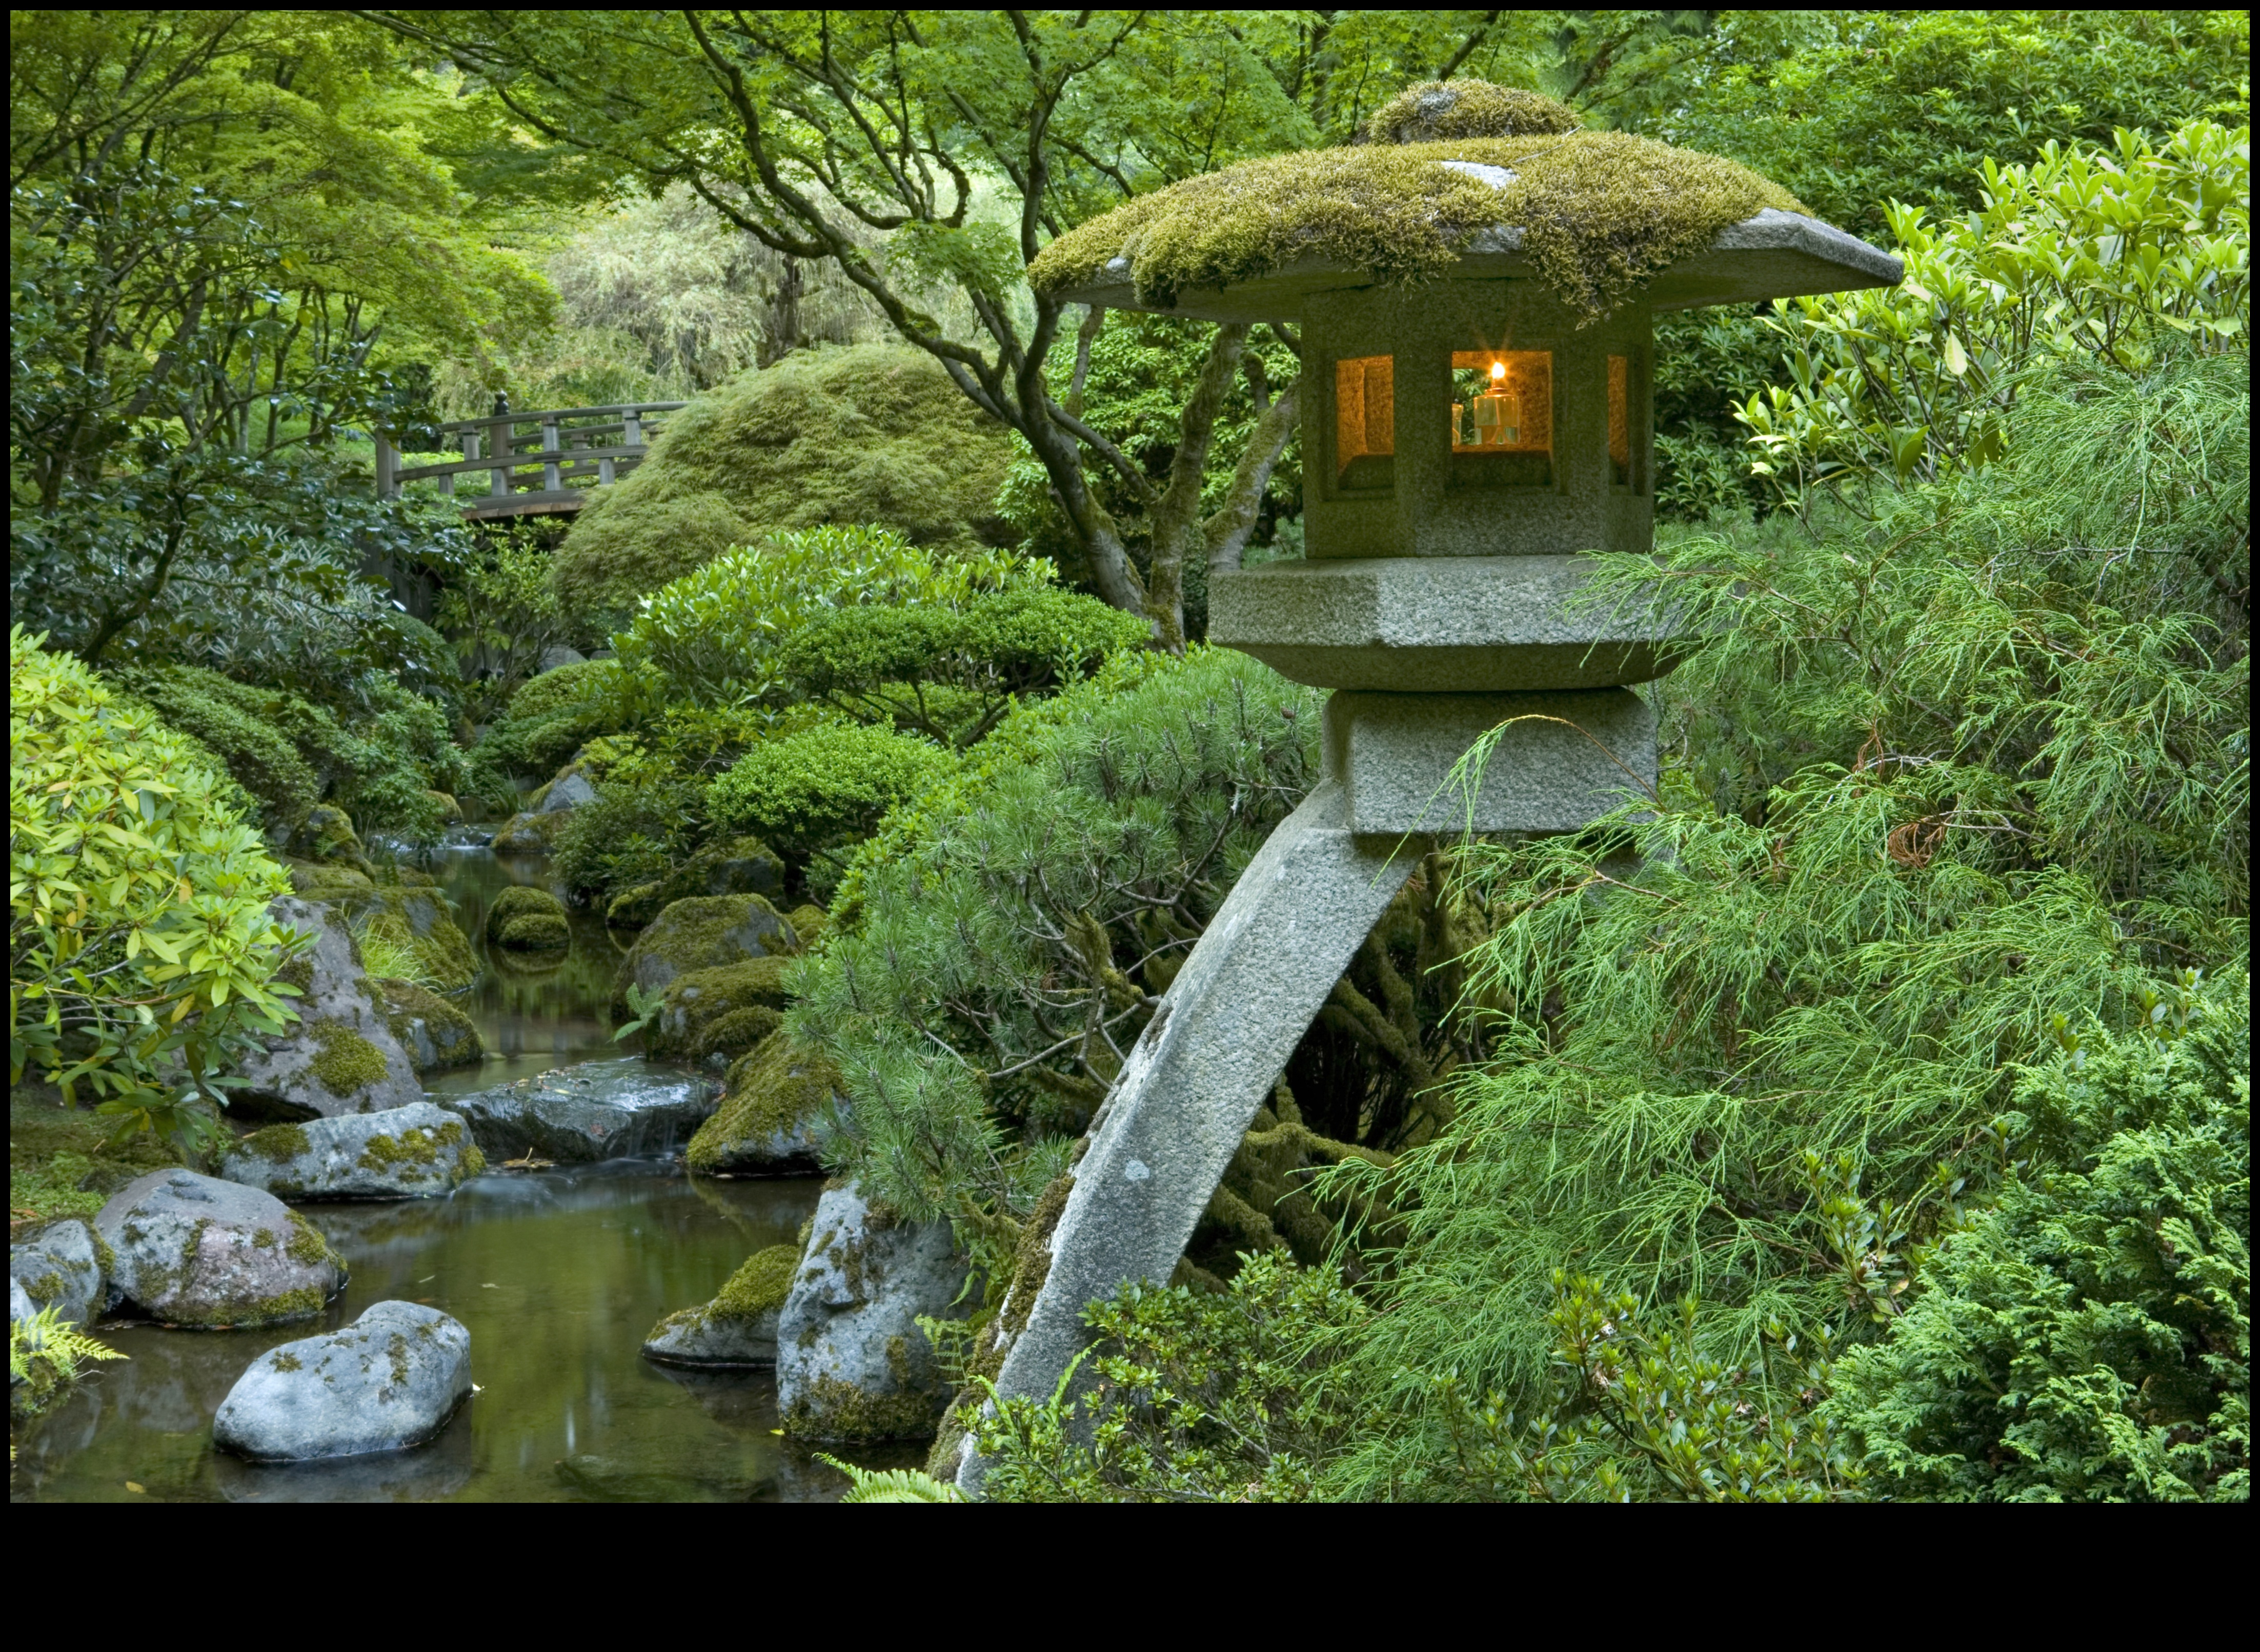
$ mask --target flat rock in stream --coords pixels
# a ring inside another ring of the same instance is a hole
[[[714,1109],[720,1088],[710,1078],[654,1068],[638,1057],[580,1062],[496,1089],[433,1099],[462,1118],[490,1162],[534,1156],[562,1162],[589,1162],[666,1151],[688,1137]]]
[[[221,1404],[212,1427],[216,1444],[242,1457],[266,1462],[341,1457],[403,1449],[433,1438],[471,1391],[468,1332],[460,1322],[434,1308],[397,1300],[377,1303],[342,1331],[285,1344],[255,1358]]]
[[[222,1163],[224,1178],[293,1199],[387,1199],[442,1196],[484,1169],[484,1160],[461,1118],[431,1103],[421,1101],[388,1112],[271,1126],[245,1137]]]

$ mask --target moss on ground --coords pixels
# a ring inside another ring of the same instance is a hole
[[[721,1169],[727,1150],[738,1144],[763,1140],[816,1116],[841,1083],[837,1070],[813,1048],[798,1043],[779,1030],[732,1067],[726,1079],[726,1093],[715,1113],[700,1126],[686,1149],[686,1162],[694,1171]]]
[[[97,1119],[90,1111],[58,1105],[27,1091],[11,1091],[10,1117],[11,1234],[65,1218],[91,1219],[116,1190],[139,1175],[182,1162],[175,1151],[147,1135],[113,1150],[104,1146],[110,1121]],[[105,1271],[113,1260],[104,1256]],[[97,1234],[97,1248],[106,1250]]]
[[[770,533],[849,523],[890,526],[916,542],[959,551],[1005,542],[993,504],[1013,452],[1008,433],[974,407],[931,356],[897,343],[797,352],[767,369],[746,372],[673,415],[647,457],[629,477],[597,493],[576,518],[552,566],[551,584],[569,616],[585,625],[616,624],[645,596],[736,546],[758,545]]]
[[[1030,265],[1029,279],[1039,292],[1054,293],[1093,282],[1111,260],[1125,255],[1139,303],[1166,311],[1186,291],[1257,280],[1303,259],[1325,258],[1390,283],[1435,277],[1449,268],[1473,232],[1498,225],[1518,225],[1541,280],[1590,321],[1609,313],[1659,269],[1706,247],[1720,231],[1767,208],[1804,211],[1790,192],[1734,161],[1618,132],[1579,131],[1382,143],[1255,159],[1137,197],[1055,240]],[[1441,163],[1452,161],[1506,168],[1515,175],[1503,189]],[[1473,82],[1459,88],[1462,98],[1481,100]]]
[[[383,1054],[363,1035],[337,1021],[316,1021],[307,1030],[317,1048],[311,1069],[326,1090],[342,1099],[384,1080],[387,1069]]]

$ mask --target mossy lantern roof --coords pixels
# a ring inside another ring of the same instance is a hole
[[[1377,113],[1356,145],[1250,160],[1135,198],[1057,239],[1029,267],[1036,290],[1073,302],[1233,322],[1294,318],[1308,294],[1347,287],[1435,279],[1537,279],[1590,320],[1635,299],[1656,311],[1896,284],[1904,274],[1899,260],[1806,214],[1789,191],[1732,161],[1624,133],[1580,129],[1575,113],[1548,99],[1477,81],[1414,86]]]

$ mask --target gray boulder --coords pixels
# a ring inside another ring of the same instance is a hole
[[[931,1438],[951,1394],[916,1319],[962,1318],[969,1307],[956,1304],[969,1266],[955,1251],[947,1222],[909,1224],[866,1202],[852,1184],[826,1190],[820,1198],[807,1247],[779,1319],[778,1406],[786,1434],[817,1441]]]
[[[83,1221],[73,1219],[52,1223],[22,1242],[11,1244],[11,1278],[29,1300],[33,1309],[54,1307],[67,1323],[83,1325],[104,1305],[104,1272],[94,1233]]]
[[[112,1284],[124,1298],[163,1323],[195,1328],[232,1328],[283,1323],[314,1316],[347,1282],[346,1266],[318,1231],[270,1193],[228,1181],[175,1169],[153,1172],[125,1184],[95,1218],[95,1231],[113,1252]]]
[[[712,1302],[663,1318],[643,1345],[643,1355],[659,1363],[688,1367],[768,1367],[777,1362],[779,1318],[797,1268],[799,1254],[797,1247],[784,1244],[758,1252],[738,1269]]]
[[[565,645],[553,645],[544,649],[540,658],[537,675],[545,674],[567,665],[585,663],[587,657],[579,651]]]
[[[397,1450],[421,1444],[438,1434],[471,1391],[468,1332],[460,1322],[433,1307],[398,1300],[377,1303],[341,1331],[284,1344],[254,1361],[221,1404],[212,1427],[217,1445],[254,1461],[302,1461]]]
[[[490,1161],[511,1160],[531,1155],[562,1162],[587,1162],[664,1151],[684,1139],[712,1112],[719,1088],[711,1079],[654,1069],[637,1057],[586,1062],[487,1091],[436,1098],[438,1105],[461,1117]]]
[[[577,772],[570,772],[555,781],[547,789],[538,812],[544,814],[563,812],[596,800],[599,795],[595,786],[586,776]]]
[[[431,1103],[420,1101],[390,1112],[270,1126],[245,1138],[222,1163],[223,1178],[290,1198],[401,1198],[443,1195],[484,1169],[484,1158],[461,1118]]]
[[[615,986],[613,1008],[626,1010],[627,988],[633,983],[649,994],[662,991],[679,974],[716,969],[797,950],[799,943],[793,929],[763,896],[749,893],[680,899],[670,904],[641,932],[624,963]]]
[[[420,1100],[423,1092],[411,1058],[389,1025],[386,1009],[365,974],[350,933],[331,908],[294,898],[282,898],[271,908],[277,921],[316,937],[311,951],[288,962],[277,976],[302,992],[294,1004],[302,1021],[281,1035],[267,1038],[240,1069],[247,1083],[231,1101],[251,1116],[304,1119],[391,1110]]]

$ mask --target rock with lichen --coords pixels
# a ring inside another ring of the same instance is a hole
[[[784,868],[779,857],[757,838],[743,836],[704,847],[662,879],[634,887],[613,898],[606,908],[606,924],[614,928],[640,930],[652,922],[669,905],[684,898],[754,893],[774,900],[783,894]]]
[[[819,1171],[827,1109],[845,1108],[846,1102],[838,1071],[817,1051],[778,1030],[732,1065],[726,1077],[722,1102],[693,1137],[685,1155],[693,1172],[725,1176],[779,1176],[812,1174]]]
[[[463,1119],[490,1161],[504,1162],[532,1156],[562,1162],[589,1162],[666,1151],[690,1134],[712,1110],[718,1089],[712,1080],[690,1075],[655,1069],[638,1057],[578,1062],[491,1090],[436,1098],[438,1104]]]
[[[314,807],[291,829],[282,847],[289,855],[300,861],[352,869],[374,880],[374,871],[349,816],[342,809],[322,804]]]
[[[387,977],[373,981],[389,1026],[407,1053],[416,1073],[419,1076],[477,1064],[484,1056],[483,1041],[475,1022],[454,1002],[413,983]]]
[[[489,847],[497,855],[547,854],[554,847],[555,840],[570,817],[569,811],[553,813],[523,812],[513,815],[496,833]]]
[[[422,1090],[411,1059],[393,1031],[363,968],[358,947],[335,908],[284,897],[272,905],[276,921],[315,938],[311,949],[284,962],[275,979],[299,990],[293,1005],[302,1019],[282,1033],[266,1037],[240,1067],[245,1084],[231,1097],[231,1106],[253,1117],[300,1119],[385,1111],[421,1100]]]
[[[110,1199],[95,1219],[94,1229],[112,1253],[111,1283],[122,1299],[163,1323],[193,1328],[237,1328],[277,1324],[313,1317],[347,1282],[345,1264],[318,1231],[271,1193],[233,1182],[177,1169],[152,1172],[130,1183]]]
[[[724,1065],[748,1053],[779,1027],[787,996],[783,976],[791,959],[777,955],[681,975],[668,984],[662,1004],[645,1032],[645,1052],[654,1058]]]
[[[409,882],[414,874],[403,874],[398,882],[381,883],[367,896],[345,897],[339,904],[364,935],[378,934],[415,958],[421,980],[445,992],[469,987],[477,978],[480,964],[468,940],[455,921],[456,912],[450,898],[438,888]]]
[[[786,1434],[805,1440],[845,1441],[932,1438],[951,1393],[918,1319],[960,1319],[970,1310],[961,1298],[969,1266],[955,1253],[948,1222],[902,1222],[883,1205],[867,1203],[852,1184],[824,1191],[777,1326],[779,1411]]]
[[[661,992],[678,976],[695,971],[714,969],[797,950],[799,942],[793,930],[765,898],[753,894],[681,899],[669,905],[639,937],[624,962],[615,985],[612,1007],[617,1015],[627,1010],[627,990],[632,983],[647,994]]]
[[[711,1303],[670,1314],[659,1322],[643,1345],[643,1355],[661,1363],[696,1368],[768,1367],[776,1363],[780,1315],[797,1269],[800,1253],[796,1246],[782,1245],[760,1251],[740,1266]]]
[[[485,1169],[485,1159],[461,1118],[426,1101],[388,1112],[269,1126],[244,1138],[225,1159],[220,1172],[225,1179],[295,1199],[354,1198],[381,1199],[431,1197],[449,1192]]]
[[[377,1303],[340,1331],[284,1344],[254,1359],[219,1406],[213,1425],[213,1439],[221,1448],[255,1461],[301,1461],[394,1451],[422,1444],[437,1435],[472,1391],[468,1332],[459,1321],[433,1307],[397,1300]]]
[[[99,1248],[92,1229],[84,1221],[68,1219],[52,1222],[10,1246],[11,1281],[25,1293],[34,1309],[53,1307],[66,1324],[84,1324],[104,1305],[104,1277]]]

